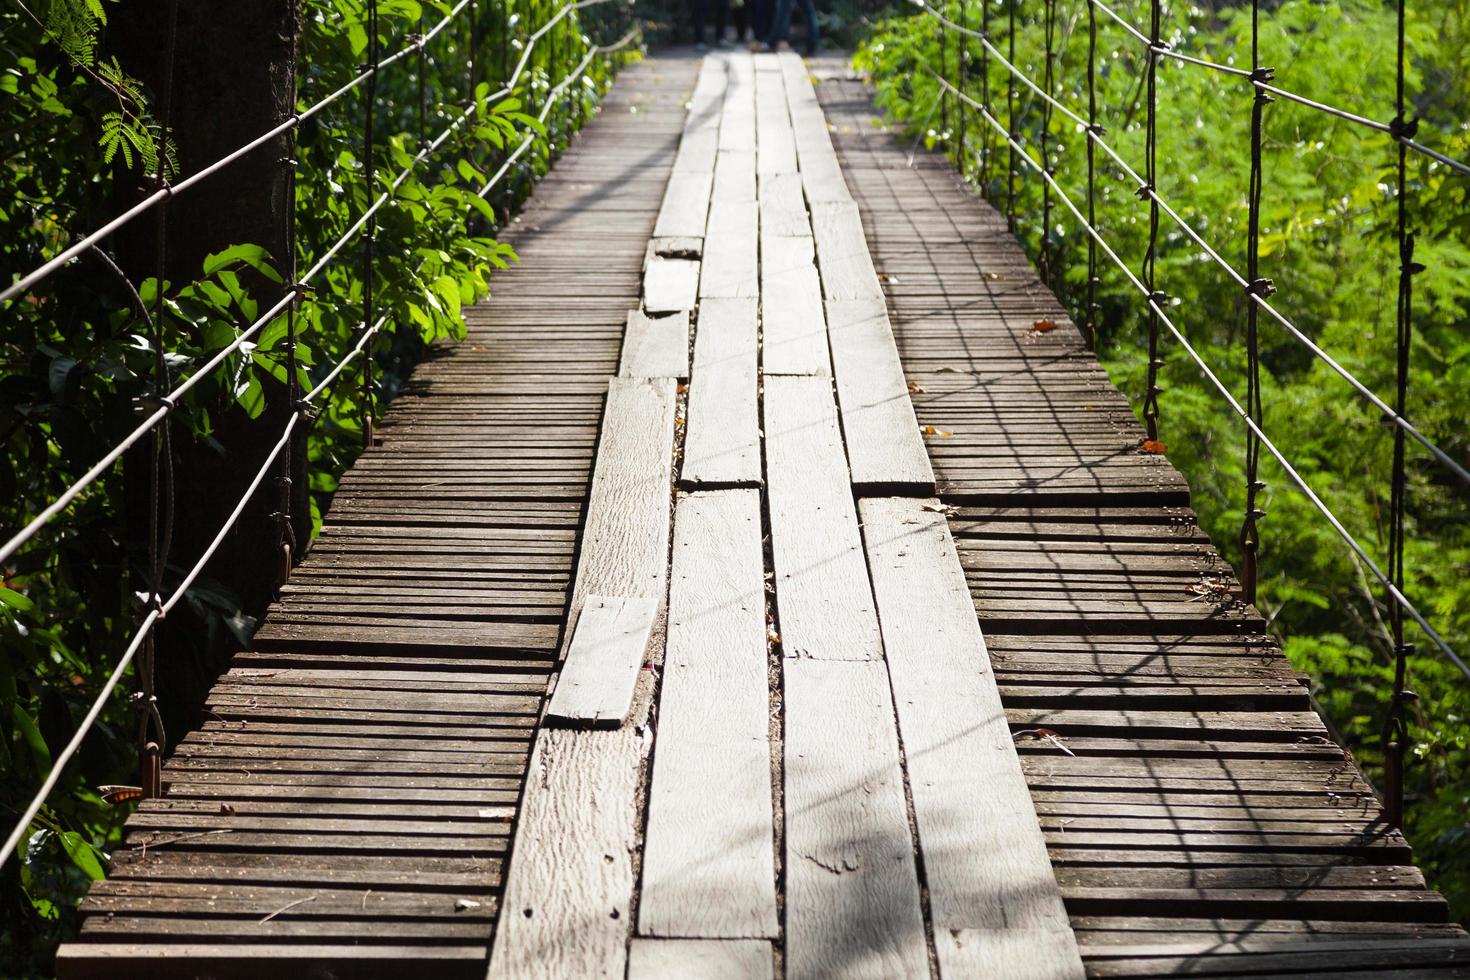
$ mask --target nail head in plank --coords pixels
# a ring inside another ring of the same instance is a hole
[[[836,385],[853,482],[859,493],[883,492],[928,495],[934,492],[935,480],[928,453],[922,440],[883,299],[827,302],[827,316]]]
[[[657,599],[588,595],[581,609],[565,661],[547,710],[547,722],[567,726],[618,727],[629,713],[640,668],[646,661],[647,649],[659,607]]]
[[[652,777],[639,909],[639,931],[647,935],[743,938],[778,935],[773,857],[773,813],[769,767],[769,697],[760,497],[753,489],[682,495],[676,513],[667,643],[660,701],[660,742]]]
[[[654,939],[636,938],[631,941],[627,980],[769,980],[773,975],[773,959],[770,943],[760,940]]]
[[[907,498],[863,499],[861,514],[891,682],[906,757],[936,936],[958,930],[977,930],[968,940],[939,946],[941,970],[949,975],[1082,977],[1082,967],[972,605],[965,576],[938,501]],[[1047,973],[1028,973],[1032,950],[1043,957]]]
[[[656,256],[647,266],[644,276],[644,310],[650,314],[669,314],[694,308],[697,299],[700,276],[700,262],[686,259],[671,259]]]
[[[765,379],[765,421],[768,493],[782,644],[786,656],[832,660],[879,660],[882,655],[877,622],[830,382],[827,378],[769,377]]]
[[[634,881],[631,853],[635,843],[635,795],[642,738],[631,726],[614,731],[542,730],[533,753],[488,972],[490,980],[556,980],[564,977],[623,976],[626,964],[630,902]]]
[[[786,967],[790,978],[829,977],[928,978],[929,966],[911,836],[908,823],[893,708],[885,667],[881,662],[836,662],[788,659],[783,663],[785,720]]]
[[[686,379],[689,375],[689,313],[683,310],[665,317],[651,317],[640,311],[633,310],[628,312],[623,344],[619,376],[626,378],[665,378]]]
[[[709,298],[701,302],[695,348],[694,369],[689,388],[689,403],[681,481],[686,487],[720,487],[759,486],[761,481],[760,438],[757,399],[757,319],[755,299]]]

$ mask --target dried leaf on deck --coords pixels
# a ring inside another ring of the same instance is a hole
[[[1159,440],[1144,440],[1139,449],[1145,454],[1164,455],[1167,450],[1167,445]]]
[[[942,437],[948,437],[953,435],[952,431],[941,429],[931,425],[923,425],[921,430],[924,434]]]

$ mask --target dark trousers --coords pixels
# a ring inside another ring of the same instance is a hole
[[[774,0],[747,0],[752,37],[757,40],[764,40],[770,32],[774,10]]]
[[[773,46],[783,40],[788,40],[794,0],[775,0],[775,11],[770,31],[766,38],[766,44]],[[818,28],[814,0],[801,0],[805,18],[807,34],[806,49],[808,53],[815,53],[818,42]]]
[[[724,38],[728,14],[728,0],[691,0],[692,8],[691,12],[694,32],[694,42],[699,43],[706,43],[706,29],[707,6],[713,2],[715,10],[716,30],[715,42],[721,42]]]

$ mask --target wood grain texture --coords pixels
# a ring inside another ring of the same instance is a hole
[[[647,658],[647,650],[659,608],[658,599],[613,597],[587,594],[576,620],[576,627],[546,713],[548,723],[567,726],[618,727],[629,713],[639,672]]]
[[[757,399],[757,325],[756,300],[708,298],[701,303],[696,341],[694,373],[690,383],[685,445],[680,480],[685,487],[725,487],[758,486],[761,482],[760,436]]]
[[[783,665],[785,729],[786,970],[791,978],[928,978],[929,965],[911,835],[907,818],[893,708],[885,667],[881,662],[836,662],[787,658]]]
[[[884,294],[867,249],[860,212],[856,203],[813,200],[810,207],[818,262],[826,300],[871,300],[882,303]]]
[[[669,623],[660,706],[659,747],[652,776],[638,921],[641,934],[674,937],[742,938],[777,936],[770,764],[765,605],[760,494],[752,489],[683,495],[677,507],[669,605]]]
[[[765,290],[762,301],[762,364],[765,375],[830,375],[831,367],[826,317],[821,297],[821,287],[815,264],[808,264],[781,273],[779,291]]]
[[[934,474],[920,432],[883,300],[830,300],[826,307],[836,387],[853,484],[860,494],[884,492],[926,495],[934,493]]]
[[[935,934],[975,931],[965,942],[939,946],[941,969],[951,975],[1082,977],[1082,967],[975,616],[965,576],[938,501],[876,497],[861,502],[861,513],[891,682],[906,758]]]
[[[773,54],[756,55],[757,63],[768,60],[765,70],[757,70],[756,77],[757,146],[758,150],[757,167],[759,176],[797,172],[796,148],[781,74]]]
[[[621,977],[625,972],[633,876],[631,853],[635,837],[635,792],[642,737],[630,727],[615,731],[544,730],[538,737],[523,798],[519,829],[506,880],[501,918],[492,951],[487,977],[523,980],[530,978]]]
[[[654,231],[654,237],[679,237],[702,238],[705,232],[705,226],[713,180],[713,167],[709,171],[674,173],[670,177]]]
[[[613,379],[609,383],[604,423],[592,482],[572,604],[573,609],[580,609],[589,594],[663,599],[668,542],[675,399],[675,386],[672,380]]]
[[[786,656],[832,660],[878,660],[882,655],[872,596],[830,384],[827,378],[767,377],[765,383],[765,421],[768,497],[782,643]]]
[[[711,204],[699,290],[700,298],[755,297],[759,296],[757,226],[758,215],[756,202],[717,199]]]
[[[631,944],[628,969],[628,980],[770,980],[773,975],[773,959],[770,943],[758,940],[679,940],[634,938]]]
[[[628,313],[618,376],[628,378],[663,378],[686,379],[689,375],[689,315],[686,310],[662,317],[651,317],[640,311],[633,310]]]
[[[701,262],[687,259],[671,259],[656,256],[648,265],[644,275],[643,294],[643,307],[647,313],[656,315],[676,313],[693,309],[697,300],[700,277]]]

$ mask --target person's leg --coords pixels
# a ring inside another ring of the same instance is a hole
[[[715,20],[716,30],[714,41],[716,45],[724,45],[726,41],[726,31],[729,18],[729,0],[713,0],[715,7]]]
[[[754,41],[764,41],[770,32],[773,12],[774,0],[753,0],[752,28]]]
[[[693,40],[696,45],[701,45],[705,43],[706,0],[691,0],[691,16],[693,28]]]
[[[792,11],[792,0],[776,0],[774,13],[770,30],[765,40],[768,46],[774,47],[782,41],[787,39]]]
[[[805,15],[807,36],[806,49],[806,54],[815,54],[818,48],[819,36],[815,0],[802,0]]]
[[[737,42],[745,40],[750,20],[750,7],[749,0],[745,0],[734,7],[732,11],[732,15],[735,32],[735,38]]]

